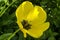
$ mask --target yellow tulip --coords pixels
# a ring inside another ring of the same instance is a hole
[[[20,5],[17,9],[16,11],[17,23],[20,29],[23,33],[25,38],[27,37],[27,33],[28,34],[33,37],[36,38],[38,38],[42,36],[44,31],[46,31],[49,27],[50,23],[48,22],[46,22],[47,16],[46,12],[44,11],[42,7],[38,6],[34,6],[31,2],[27,1],[26,1],[21,4]]]

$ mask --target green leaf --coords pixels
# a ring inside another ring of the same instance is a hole
[[[4,0],[5,4],[9,5],[9,4],[8,0]]]
[[[49,37],[48,40],[57,40],[53,37]]]
[[[3,34],[0,36],[0,40],[7,40],[7,38],[13,33],[5,33],[7,34]]]

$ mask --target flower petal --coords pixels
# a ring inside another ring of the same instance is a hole
[[[28,14],[30,11],[31,10],[33,9],[33,6],[31,2],[27,1],[24,2],[17,8],[16,12],[16,16],[18,20],[20,20],[25,19]]]
[[[36,7],[38,7],[39,15],[38,15],[41,22],[42,23],[46,21],[47,17],[47,15],[45,11],[42,7],[38,6]]]
[[[33,37],[38,38],[42,36],[43,32],[47,30],[48,29],[50,24],[48,23],[50,22],[47,22],[40,25],[39,23],[37,23],[32,25],[31,28],[32,29],[29,29],[27,33]]]
[[[27,17],[27,20],[30,21],[31,21],[38,17],[39,11],[38,12],[38,7],[35,6],[33,10],[30,11]]]
[[[34,10],[29,13],[27,17],[27,20],[30,21],[34,21],[34,22],[39,20],[40,23],[44,23],[45,22],[47,17],[46,13],[43,9],[43,8],[39,6],[35,6]]]
[[[28,30],[24,29],[22,24],[20,23],[22,22],[17,21],[18,26],[19,24],[19,29],[23,32],[25,39],[27,36],[26,31]]]

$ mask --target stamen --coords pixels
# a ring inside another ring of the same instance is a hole
[[[28,23],[28,21],[24,20],[20,23],[22,23],[23,27],[24,28],[28,30],[29,29],[31,29],[31,24]]]

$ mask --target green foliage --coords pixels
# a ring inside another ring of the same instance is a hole
[[[7,33],[5,34],[4,34],[0,36],[0,40],[7,40],[8,38],[12,33]]]
[[[46,31],[44,32],[43,36],[40,36],[42,37],[35,39],[37,38],[33,38],[28,35],[28,37],[26,38],[23,37],[23,33],[21,31],[17,31],[15,30],[19,29],[17,23],[16,22],[16,18],[15,14],[16,8],[25,0],[0,0],[0,40],[60,40],[60,0],[27,0],[30,1],[35,5],[38,5],[44,8],[44,9],[47,13],[47,17],[48,15],[47,20],[48,21],[50,22],[50,28]]]

